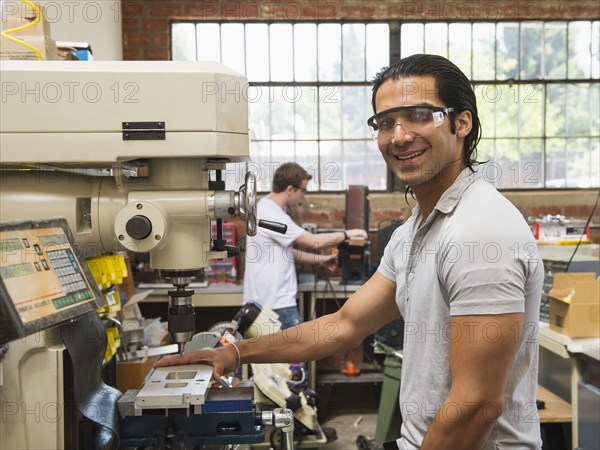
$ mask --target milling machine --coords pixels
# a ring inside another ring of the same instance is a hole
[[[247,235],[256,233],[256,179],[248,173],[239,192],[225,190],[220,175],[226,163],[249,160],[247,85],[246,78],[215,62],[56,62],[2,61],[1,73],[2,97],[0,120],[0,223],[38,223],[56,218],[64,219],[66,234],[72,234],[74,252],[83,257],[117,251],[150,252],[150,265],[172,281],[168,321],[169,333],[181,352],[195,332],[194,309],[191,302],[193,291],[187,288],[189,281],[213,259],[226,258],[233,250],[211,240],[211,221],[238,216],[246,221]],[[1,448],[36,448],[75,445],[64,425],[69,419],[66,409],[50,423],[26,423],[31,404],[26,397],[35,391],[36,404],[67,405],[62,385],[63,351],[49,352],[67,347],[67,358],[73,362],[75,400],[88,397],[85,386],[78,389],[77,372],[85,368],[92,341],[80,338],[82,330],[72,330],[72,339],[66,338],[63,326],[60,337],[49,342],[47,328],[56,329],[56,320],[38,329],[34,339],[21,324],[3,328],[1,344],[11,342],[3,364],[2,410],[4,419]],[[85,326],[74,305],[59,304],[65,326]],[[8,308],[20,308],[5,292],[2,299],[2,320],[9,320]],[[42,372],[52,389],[37,393],[36,379]],[[115,397],[96,380],[96,390],[107,399]],[[18,281],[24,284],[33,282],[26,272]],[[257,223],[284,232],[278,224]],[[90,373],[78,378],[96,379],[98,374]],[[40,258],[46,258],[48,249],[41,248]],[[113,423],[103,423],[104,428],[119,428]],[[95,437],[109,446],[110,438]],[[80,413],[91,419],[78,402]],[[5,416],[8,404],[15,412]]]

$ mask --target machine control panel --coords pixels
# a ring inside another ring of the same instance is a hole
[[[4,342],[55,326],[98,308],[104,301],[85,262],[79,260],[69,239],[70,231],[65,220],[58,219],[50,221],[31,221],[0,225],[0,322],[2,326],[0,332],[0,342]]]

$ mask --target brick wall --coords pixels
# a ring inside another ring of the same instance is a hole
[[[600,3],[596,0],[548,1],[538,0],[524,1],[520,0],[506,1],[475,0],[459,1],[434,1],[430,0],[414,1],[391,0],[387,1],[343,0],[250,1],[144,0],[122,0],[123,29],[124,60],[168,60],[170,56],[169,42],[170,22],[177,19],[219,21],[223,20],[294,21],[325,21],[334,20],[395,19],[413,21],[455,20],[459,21],[480,20],[492,20],[581,19],[600,18]]]

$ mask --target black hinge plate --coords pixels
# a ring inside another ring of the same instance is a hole
[[[122,128],[123,140],[165,140],[166,131],[165,128],[165,122],[122,122]]]

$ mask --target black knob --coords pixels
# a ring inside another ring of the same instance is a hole
[[[152,224],[150,220],[146,217],[142,215],[136,215],[129,219],[126,224],[126,231],[128,235],[137,240],[142,240],[149,236],[152,231]]]
[[[265,220],[260,219],[258,222],[258,226],[262,228],[268,229],[275,232],[282,234],[286,234],[287,230],[287,225],[278,222]]]

